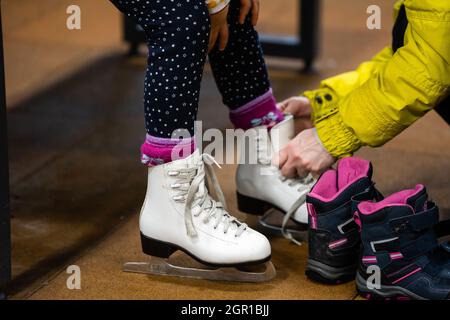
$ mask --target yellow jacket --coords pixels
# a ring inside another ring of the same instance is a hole
[[[320,139],[330,154],[338,158],[349,156],[362,146],[367,145],[374,147],[382,145],[397,135],[430,110],[435,107],[450,94],[450,0],[402,0],[395,4],[396,16],[401,6],[404,5],[409,23],[404,36],[404,45],[394,53],[391,47],[385,48],[370,61],[362,64],[356,70],[323,81],[319,89],[303,93],[311,100],[313,107],[313,119]]]

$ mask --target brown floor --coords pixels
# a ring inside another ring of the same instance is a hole
[[[36,93],[48,88],[97,58],[105,55],[105,53],[116,52],[124,47],[120,42],[121,34],[119,21],[120,17],[114,7],[106,0],[79,0],[75,2],[70,0],[2,0],[2,17],[3,23],[7,94],[8,107],[12,107],[25,101]],[[81,7],[81,30],[69,31],[66,27],[66,8],[73,3]]]
[[[32,5],[33,1],[22,0],[27,9],[22,12],[13,0],[6,0],[3,13],[5,24],[5,46],[7,66],[9,113],[9,133],[11,149],[13,256],[14,280],[9,290],[13,298],[50,299],[117,298],[158,299],[171,298],[270,299],[353,299],[356,295],[353,283],[334,287],[317,285],[307,280],[304,273],[307,246],[298,247],[282,239],[273,238],[273,260],[279,272],[276,280],[265,285],[233,284],[151,277],[121,273],[121,266],[124,261],[145,259],[140,254],[138,238],[137,215],[145,189],[145,171],[136,160],[143,132],[141,92],[145,58],[126,59],[116,52],[123,52],[118,25],[119,17],[106,0],[79,1],[86,16],[86,31],[74,36],[59,27],[68,1],[45,0],[40,10]],[[317,73],[302,75],[296,71],[302,65],[297,62],[269,58],[270,73],[276,95],[281,99],[316,86],[320,79],[352,68],[389,42],[392,1],[344,0],[339,1],[323,0],[322,54],[317,64]],[[449,128],[433,111],[382,149],[363,149],[358,155],[373,160],[377,185],[386,194],[419,182],[426,184],[434,200],[438,202],[444,215],[450,216]],[[211,74],[207,71],[204,78],[199,119],[205,120],[204,127],[230,128],[226,109],[222,107]],[[290,33],[295,28],[293,10],[288,12],[282,7],[293,4],[290,0],[264,2],[260,29],[265,32]],[[234,178],[235,165],[226,165],[218,174],[232,211],[236,212]],[[366,9],[369,4],[379,4],[383,11],[383,30],[371,32],[365,28]],[[67,290],[65,267],[72,264],[80,266],[82,273],[82,291]],[[274,12],[279,16],[287,14],[285,19],[273,19]],[[102,23],[97,22],[98,12],[102,13]],[[16,21],[15,16],[25,17]],[[254,217],[248,223],[255,224]]]

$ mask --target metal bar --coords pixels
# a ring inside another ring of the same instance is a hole
[[[264,51],[265,55],[303,59],[304,61],[304,70],[310,70],[318,53],[320,10],[320,0],[299,0],[298,11],[299,21],[297,27],[297,37],[285,37],[265,35],[261,35],[260,38]]]
[[[299,21],[297,23],[297,35],[294,37],[285,37],[270,35],[260,35],[260,41],[262,45],[265,55],[282,57],[303,59],[303,46],[301,37],[302,35],[301,22]],[[299,20],[301,18],[301,9],[303,1],[312,1],[310,0],[298,0],[299,3],[298,8],[299,9],[298,16]]]
[[[0,288],[11,280],[11,240],[10,223],[9,192],[9,175],[8,152],[7,125],[7,117],[6,104],[4,67],[3,44],[3,38],[1,14],[1,0],[0,2]]]
[[[298,31],[300,35],[302,51],[302,56],[304,60],[305,64],[305,69],[310,69],[318,53],[319,44],[320,12],[320,0],[300,0],[300,22]]]
[[[302,43],[300,39],[296,37],[285,37],[270,35],[264,35],[263,33],[260,37],[260,41],[262,45],[263,49],[265,55],[272,56],[291,58],[303,59],[302,48]]]

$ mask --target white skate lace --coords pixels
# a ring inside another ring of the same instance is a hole
[[[193,216],[198,217],[204,212],[206,213],[203,221],[206,225],[211,219],[215,219],[214,229],[216,229],[222,224],[225,235],[233,224],[236,228],[235,236],[240,237],[247,227],[246,223],[241,223],[227,212],[225,198],[221,189],[217,178],[214,171],[213,164],[221,168],[215,159],[210,154],[201,154],[199,163],[195,167],[175,169],[168,172],[171,177],[177,177],[177,181],[173,184],[171,184],[171,188],[180,191],[173,199],[178,202],[185,202],[185,209],[184,216],[187,234],[192,237],[196,236],[197,232],[193,222]],[[210,180],[211,184],[220,202],[218,202],[211,198],[205,184],[205,171]],[[192,213],[192,209],[195,205],[199,206],[201,210],[195,214]]]
[[[281,228],[282,234],[285,238],[293,242],[298,245],[301,245],[301,242],[295,239],[291,233],[287,229],[287,224],[291,218],[295,213],[301,205],[303,205],[306,201],[306,197],[309,191],[312,187],[315,182],[314,177],[309,173],[308,176],[304,178],[292,179],[288,179],[281,176],[281,179],[292,180],[294,181],[288,182],[293,185],[300,184],[303,186],[297,190],[300,192],[303,192],[300,197],[296,200],[289,210],[286,213],[283,219]]]

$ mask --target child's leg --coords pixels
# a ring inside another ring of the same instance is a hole
[[[145,31],[149,48],[148,65],[145,81],[144,95],[145,117],[147,132],[147,138],[142,147],[143,163],[150,165],[155,165],[173,160],[171,156],[174,146],[180,143],[180,139],[173,139],[172,134],[176,131],[187,130],[192,138],[183,140],[183,143],[192,147],[181,149],[193,151],[194,147],[194,124],[197,114],[200,87],[207,51],[210,26],[209,14],[204,0],[177,1],[167,0],[112,0],[120,10],[133,19],[143,27]],[[182,154],[181,158],[190,154]]]
[[[262,125],[272,126],[284,118],[282,114],[277,108],[272,92],[264,59],[258,35],[248,17],[243,25],[239,24],[238,19],[240,8],[240,0],[231,0],[229,14],[229,41],[226,50],[222,52],[218,51],[217,47],[210,53],[210,60],[213,72],[224,102],[230,109],[230,119],[237,128],[246,129]]]

